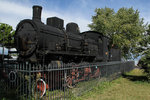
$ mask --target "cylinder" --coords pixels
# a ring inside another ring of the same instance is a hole
[[[33,5],[33,15],[32,19],[35,21],[41,21],[41,17],[42,7],[40,6],[35,5],[34,7]]]

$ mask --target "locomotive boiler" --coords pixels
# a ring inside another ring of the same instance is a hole
[[[32,19],[26,19],[21,21],[17,26],[15,36],[15,40],[16,48],[19,54],[19,56],[18,60],[21,61],[40,62],[49,63],[52,61],[61,61],[65,63],[75,62],[76,63],[84,62],[103,61],[116,60],[120,60],[120,56],[113,57],[116,55],[120,55],[120,50],[112,48],[109,45],[109,38],[105,36],[101,33],[93,31],[86,31],[81,33],[77,24],[72,22],[67,24],[65,30],[64,25],[64,20],[61,19],[57,17],[53,17],[47,18],[47,21],[45,25],[41,20],[42,7],[40,6],[33,6],[33,15]],[[117,52],[115,51],[118,50]]]

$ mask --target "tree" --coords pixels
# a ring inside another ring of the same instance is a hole
[[[149,24],[148,28],[145,33],[143,38],[141,40],[138,45],[140,46],[136,48],[137,50],[136,51],[140,52],[141,57],[142,56],[138,64],[139,67],[143,68],[146,74],[147,74],[147,77],[150,81],[150,26]]]
[[[8,47],[13,45],[14,41],[14,37],[13,37],[15,32],[12,27],[13,26],[7,25],[9,24],[0,23],[0,44],[5,46]]]
[[[136,50],[134,49],[139,45],[137,45],[140,40],[141,42],[141,37],[143,37],[143,33],[145,32],[146,24],[144,24],[143,20],[144,19],[139,17],[139,11],[132,8],[120,8],[117,12],[113,11],[115,10],[110,8],[104,7],[106,8],[97,8],[95,11],[96,14],[93,16],[92,17],[92,22],[93,23],[89,24],[90,29],[94,31],[97,31],[104,34],[105,35],[111,38],[111,40],[110,44],[112,44],[116,45],[120,48],[122,52],[122,56],[128,59],[133,57],[133,55],[135,56],[138,54]]]

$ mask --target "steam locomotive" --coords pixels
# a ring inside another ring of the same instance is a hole
[[[57,17],[53,17],[47,18],[47,23],[45,24],[41,21],[41,17],[42,7],[40,6],[33,6],[33,15],[32,19],[26,19],[21,21],[17,26],[15,36],[15,40],[16,48],[19,54],[19,60],[22,61],[39,62],[43,62],[48,63],[52,61],[61,61],[65,63],[76,62],[74,63],[87,62],[91,62],[96,61],[94,62],[101,61],[119,61],[120,59],[120,50],[113,47],[109,45],[109,38],[105,36],[101,33],[94,31],[86,31],[81,33],[77,24],[72,22],[67,24],[65,30],[64,25],[64,20],[61,19]]]

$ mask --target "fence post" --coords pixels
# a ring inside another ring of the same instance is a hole
[[[31,64],[29,64],[29,100],[31,100]]]

